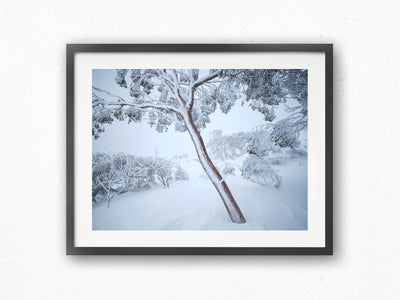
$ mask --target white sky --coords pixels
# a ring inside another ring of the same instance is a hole
[[[175,132],[174,123],[169,127],[167,132],[160,133],[150,126],[145,119],[139,123],[133,123],[128,124],[127,121],[120,121],[116,120],[111,125],[107,125],[104,133],[95,141],[93,137],[93,152],[122,152],[140,155],[154,155],[156,149],[160,157],[171,158],[177,154],[188,153],[191,158],[196,156],[193,144],[187,132]],[[239,99],[228,114],[223,113],[218,109],[210,115],[211,123],[208,123],[206,128],[200,132],[206,145],[208,141],[210,132],[216,129],[222,130],[224,134],[229,134],[242,131],[249,131],[258,125],[265,124],[262,114],[256,111],[251,110],[246,103],[242,106]],[[129,100],[129,89],[120,87],[115,83],[114,78],[116,74],[115,70],[93,70],[93,86],[103,89]]]

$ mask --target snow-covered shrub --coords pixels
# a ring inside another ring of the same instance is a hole
[[[221,130],[215,130],[211,132],[209,142],[206,147],[208,148],[212,157],[218,159],[225,160],[238,158],[247,152],[247,146],[249,142],[249,138],[248,134],[241,132],[230,135],[223,135]]]
[[[122,162],[116,156],[107,154],[103,155],[99,154],[94,154],[92,160],[92,201],[96,201],[96,199],[102,198],[106,200],[109,207],[110,200],[117,194],[121,192],[124,188],[124,181],[123,179],[124,175],[122,172],[126,164],[126,161]],[[100,194],[100,197],[97,195]]]
[[[186,180],[189,178],[188,174],[182,167],[175,163],[174,162],[159,158],[154,158],[154,161],[153,166],[156,177],[161,185],[168,188],[169,186],[169,182],[177,180]]]
[[[286,163],[295,159],[307,157],[307,146],[300,143],[300,131],[305,128],[301,120],[301,115],[292,114],[293,120],[291,118],[285,119],[274,124],[267,124],[255,127],[252,131],[235,133],[230,135],[223,135],[222,130],[214,130],[210,135],[210,141],[207,145],[213,158],[224,161],[241,158],[245,159],[241,168],[243,177],[259,184],[277,188],[282,184],[282,179],[274,169],[274,166]],[[220,168],[222,175],[233,174],[235,169],[233,165],[229,165],[227,161]]]
[[[282,181],[282,177],[277,174],[268,161],[255,155],[249,155],[244,161],[241,169],[243,177],[252,181],[259,184],[266,186],[272,186],[276,188],[280,188]]]
[[[228,162],[227,162],[223,164],[221,170],[222,168],[222,173],[224,176],[231,175],[235,175],[235,167],[232,163]]]
[[[162,186],[168,188],[171,181],[180,180],[184,180],[188,178],[187,172],[178,165],[170,161],[156,157],[143,157],[121,153],[111,154],[97,153],[92,155],[92,201],[96,202],[104,200],[109,204],[110,201],[115,195],[126,192],[147,189],[158,186]]]
[[[188,172],[181,167],[182,166],[176,165],[175,165],[173,169],[174,173],[174,179],[177,180],[188,180],[189,178]]]

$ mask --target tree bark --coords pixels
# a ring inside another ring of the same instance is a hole
[[[223,201],[225,207],[233,223],[247,223],[229,188],[225,181],[211,160],[208,154],[203,140],[199,132],[194,124],[192,117],[188,110],[184,115],[184,121],[192,140],[194,145],[200,162],[205,172],[215,187]]]

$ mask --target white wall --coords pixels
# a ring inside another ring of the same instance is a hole
[[[291,299],[399,299],[400,201],[398,186],[400,182],[398,153],[400,146],[400,126],[398,122],[400,71],[400,1],[172,1],[81,1],[20,1],[2,0],[0,7],[0,120],[1,124],[0,207],[0,299],[225,299]],[[335,78],[335,176],[335,255],[331,257],[66,257],[65,249],[65,43],[130,42],[156,43],[169,42],[262,43],[267,42],[334,43]]]

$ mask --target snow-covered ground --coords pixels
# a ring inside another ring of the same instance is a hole
[[[293,160],[288,163],[274,167],[283,178],[282,186],[278,189],[264,187],[245,179],[236,170],[236,176],[229,175],[225,179],[233,194],[247,221],[245,224],[236,224],[231,222],[220,197],[211,182],[206,176],[199,162],[193,159],[181,163],[182,167],[189,172],[189,180],[172,182],[169,188],[158,188],[137,192],[124,193],[113,198],[108,209],[105,202],[94,204],[92,218],[93,230],[307,230],[307,159]]]

